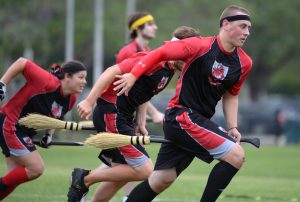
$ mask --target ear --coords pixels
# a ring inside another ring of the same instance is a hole
[[[65,73],[64,75],[64,79],[71,79],[72,77],[72,75],[68,73]]]
[[[228,30],[229,28],[230,22],[226,19],[224,19],[222,23],[222,27],[224,30]]]

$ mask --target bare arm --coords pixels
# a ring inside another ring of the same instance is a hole
[[[226,92],[223,96],[222,103],[223,101],[223,110],[225,119],[227,124],[228,130],[228,135],[232,136],[237,142],[239,142],[241,137],[241,135],[238,130],[237,127],[238,127],[237,123],[238,123],[237,119],[238,115],[238,95],[233,95],[228,92]]]
[[[27,59],[21,57],[12,64],[4,74],[1,78],[1,82],[2,82],[7,85],[8,84],[9,84],[11,80],[12,80],[19,74],[24,70],[27,60]]]
[[[93,86],[87,98],[86,98],[77,105],[77,110],[81,118],[85,118],[87,119],[91,116],[92,112],[92,108],[96,101],[99,96],[107,86],[111,84],[114,79],[116,75],[121,74],[121,71],[118,65],[115,65],[108,68],[101,74],[99,78]]]
[[[161,123],[163,122],[164,114],[159,111],[149,100],[147,103],[147,115],[148,113],[151,117],[153,123]]]
[[[148,135],[148,132],[146,128],[146,114],[148,106],[148,102],[147,102],[143,104],[138,106],[136,113],[136,126],[135,131],[137,135]]]

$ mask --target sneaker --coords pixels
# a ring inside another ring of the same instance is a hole
[[[89,174],[90,171],[88,170],[78,168],[74,168],[71,178],[71,183],[68,194],[68,202],[80,202],[83,197],[87,194],[89,190],[84,183],[84,177]]]
[[[7,186],[2,183],[2,176],[0,179],[0,192],[4,191],[9,187]]]

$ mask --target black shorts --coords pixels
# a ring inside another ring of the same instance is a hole
[[[32,141],[32,138],[28,136],[26,132],[22,131],[19,127],[16,126],[14,122],[10,120],[7,116],[1,113],[0,114],[0,125],[1,129],[0,134],[0,145],[2,149],[2,153],[7,157],[11,156],[22,156],[30,153],[36,150],[36,148]]]
[[[223,158],[231,149],[235,143],[234,139],[227,135],[227,131],[213,122],[211,120],[192,110],[187,108],[172,108],[167,110],[165,114],[164,127],[165,138],[171,140],[173,144],[162,144],[159,152],[155,166],[155,170],[173,168],[175,167],[178,175],[186,168],[187,168],[192,161],[194,157],[196,157],[208,163],[212,162],[215,159]]]
[[[97,132],[109,132],[116,133],[133,136],[135,135],[134,130],[133,115],[126,115],[118,112],[117,106],[98,98],[97,105],[94,110],[93,117],[93,122],[96,128]],[[110,166],[112,162],[115,163],[128,164],[133,167],[138,167],[144,164],[149,158],[149,156],[144,147],[140,145],[130,145],[113,149],[103,150],[100,152],[99,157],[101,161]]]

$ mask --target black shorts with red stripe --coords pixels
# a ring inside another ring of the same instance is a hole
[[[12,156],[22,156],[30,153],[36,150],[36,148],[32,141],[32,137],[27,135],[28,133],[24,130],[22,130],[20,126],[17,125],[13,122],[4,114],[0,113],[0,125],[1,129],[0,134],[0,145],[2,149],[2,153],[7,157]]]
[[[203,116],[199,113],[187,108],[172,108],[167,110],[165,114],[164,127],[165,138],[171,140],[174,144],[162,144],[156,161],[155,170],[166,169],[175,167],[178,175],[186,168],[187,168],[194,158],[194,156],[208,163],[212,162],[215,159],[219,159],[225,156],[231,149],[235,143],[234,139],[227,135],[227,131],[209,119]]]
[[[135,135],[134,130],[134,126],[133,115],[127,115],[120,113],[115,105],[102,99],[98,99],[97,104],[94,110],[93,117],[93,121],[96,128],[97,132],[109,132],[116,133],[133,136]],[[106,164],[110,166],[112,162],[113,163],[128,164],[133,167],[138,167],[144,164],[149,158],[149,156],[144,147],[140,145],[130,145],[128,146],[121,147],[113,149],[102,150],[99,155],[99,159]]]

